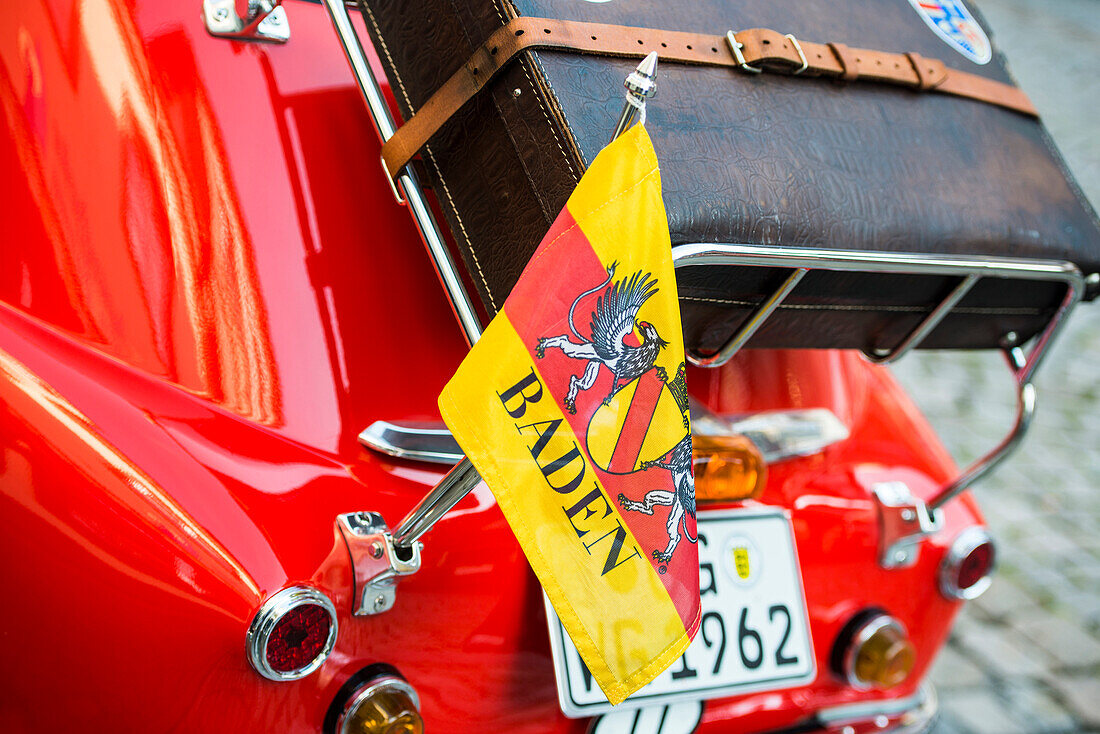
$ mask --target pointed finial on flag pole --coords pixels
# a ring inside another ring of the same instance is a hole
[[[614,140],[633,124],[636,115],[640,114],[640,120],[644,125],[646,100],[654,96],[656,92],[656,72],[658,57],[657,52],[650,52],[627,77],[624,83],[626,90],[626,101],[613,135],[611,140]]]

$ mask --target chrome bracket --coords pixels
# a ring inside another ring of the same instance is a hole
[[[368,616],[388,611],[394,606],[396,581],[401,577],[413,574],[420,569],[422,543],[415,542],[399,547],[395,545],[393,537],[380,514],[373,512],[358,512],[338,515],[336,525],[348,549],[354,576],[353,603],[353,615],[358,616]]]
[[[237,11],[236,0],[203,0],[203,18],[208,31],[212,36],[241,40],[252,40],[276,43],[286,43],[290,36],[290,28],[285,11],[281,4],[282,0],[247,0],[247,16],[242,18]]]
[[[880,535],[879,540],[879,564],[886,569],[910,567],[918,561],[921,540],[939,530],[943,525],[943,510],[930,510],[926,503],[913,495],[909,488],[903,481],[875,483],[872,490],[877,510]]]

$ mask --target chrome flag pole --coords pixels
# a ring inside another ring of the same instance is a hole
[[[346,542],[353,561],[355,577],[354,614],[371,615],[387,611],[393,606],[395,583],[399,577],[415,573],[420,564],[420,538],[483,480],[469,459],[465,457],[390,532],[379,514],[371,512],[348,513],[337,517],[336,526]],[[403,193],[465,335],[471,346],[480,338],[482,330],[474,308],[462,285],[460,276],[418,180],[407,168],[392,185],[399,202]],[[343,0],[322,0],[329,15],[372,119],[383,143],[395,134],[396,126]],[[645,101],[654,95],[657,53],[650,53],[626,79],[627,99],[615,129],[613,140],[629,128],[638,115],[644,121]]]
[[[481,477],[468,458],[464,457],[405,517],[392,532],[395,545],[402,547],[409,547],[422,536],[442,517],[469,493],[481,481]],[[617,138],[639,118],[644,122],[645,101],[656,93],[656,71],[658,56],[656,52],[651,52],[627,77],[624,83],[627,98],[616,126],[612,140]]]
[[[393,543],[400,547],[409,547],[428,531],[431,527],[470,492],[481,481],[481,477],[468,458],[464,457],[405,517],[393,531]],[[645,104],[656,92],[656,71],[658,56],[656,52],[651,52],[626,78],[624,83],[627,98],[616,126],[612,140],[617,138],[639,118],[644,122]]]
[[[626,90],[626,100],[613,134],[611,140],[615,140],[624,132],[631,127],[637,117],[643,125],[645,121],[645,102],[656,94],[656,72],[658,57],[657,52],[651,52],[643,60],[625,79],[624,84]]]

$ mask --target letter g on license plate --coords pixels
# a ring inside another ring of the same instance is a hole
[[[702,617],[700,631],[684,655],[647,686],[635,693],[615,709],[666,704],[673,701],[710,699],[757,691],[795,687],[814,680],[815,667],[802,584],[790,522],[784,510],[764,508],[747,510],[699,512],[698,521]],[[546,608],[560,704],[564,715],[571,717],[587,717],[612,710],[547,601]]]

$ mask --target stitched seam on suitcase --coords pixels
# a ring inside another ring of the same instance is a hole
[[[386,43],[380,27],[369,6],[364,2],[361,7],[365,10],[373,27],[389,63],[390,68],[392,69],[400,90],[412,115],[416,113],[415,107],[411,101],[403,83],[401,79],[392,55]]]
[[[451,194],[439,167],[430,151],[426,146],[425,152],[439,180],[463,235],[476,268],[478,276],[481,280],[494,312],[498,310],[493,296],[479,260]]]
[[[551,199],[552,187],[540,186],[536,177],[532,174],[529,160],[522,153],[524,143],[517,138],[526,134],[543,142],[547,137],[537,130],[539,122],[536,111],[530,109],[530,103],[524,108],[513,99],[513,94],[505,89],[494,89],[491,96],[494,105],[504,125],[504,132],[515,154],[516,166],[522,173],[521,180],[535,200],[544,220],[542,231],[547,230],[560,211],[560,203]],[[569,173],[562,171],[561,175],[570,182],[570,191],[579,180],[555,132],[553,123],[542,103],[538,85],[526,68],[526,60],[522,59],[515,65],[522,71],[530,90],[549,128],[559,154],[555,155],[551,151],[540,157],[539,162],[548,156],[552,158],[552,163],[556,164],[559,157],[565,161]],[[500,82],[503,87],[511,86],[507,75],[502,75]],[[514,83],[520,85],[524,84],[523,79],[516,79]],[[510,102],[515,106],[511,109],[507,109]],[[521,91],[517,85],[516,91]]]
[[[561,143],[561,136],[550,118],[550,112],[546,109],[546,104],[539,93],[538,85],[535,84],[535,79],[532,78],[525,65],[520,58],[519,68],[524,69],[524,73],[531,86],[531,94],[535,95],[535,99],[539,104],[539,108],[542,112],[542,117],[546,119],[548,125],[550,125],[550,131],[553,135],[553,140],[565,161],[565,165],[569,167],[569,172],[573,177],[578,183],[580,179],[576,174],[572,161],[569,160],[569,155],[565,153],[565,148]],[[500,19],[500,23],[507,25],[509,20],[505,18],[503,13],[494,0],[493,8],[496,12],[496,17]],[[546,72],[542,72],[542,79],[553,93],[555,99],[557,99],[558,93],[554,88],[546,74]],[[538,60],[538,55],[531,53],[527,57],[535,59],[535,62],[541,69],[542,65]],[[564,113],[561,118],[566,130],[569,130],[569,122],[566,123]],[[513,11],[517,13],[515,6],[513,6]],[[574,133],[570,130],[570,136]]]
[[[527,80],[530,85],[530,91],[540,108],[554,138],[555,142],[566,161],[574,180],[578,180],[560,143],[557,133],[543,104],[537,85],[528,72],[521,57],[517,65],[522,69]],[[517,149],[517,158],[524,171],[524,176],[532,193],[546,217],[552,221],[556,214],[546,211],[546,207],[533,178],[529,173],[524,162]],[[493,0],[492,6],[503,26],[510,22],[504,12],[504,4],[508,0]],[[495,311],[495,300],[491,286],[483,277],[483,284]],[[514,146],[516,145],[513,133],[507,132]],[[503,120],[503,111],[498,103],[497,109]],[[512,16],[518,15],[518,11],[512,6]],[[509,291],[505,290],[502,296],[507,297]],[[472,253],[475,259],[477,254]],[[507,131],[507,123],[504,127]]]
[[[541,69],[536,53],[532,52],[517,60],[517,64],[522,70],[556,145],[567,167],[570,176],[575,183],[579,181],[579,176],[563,143],[562,133],[547,108],[547,104],[554,104],[556,93],[543,71],[540,75],[550,92],[545,99],[540,92],[540,87],[526,66],[529,59]],[[551,222],[557,213],[546,211],[546,206],[536,181],[530,174],[525,165],[523,165],[525,177],[537,201]],[[492,5],[501,23],[506,25],[509,20],[503,11],[505,4],[510,0],[493,0]],[[579,148],[564,116],[559,110],[558,116],[561,121],[561,125],[572,140],[573,148],[578,151],[578,158],[583,159],[579,152]],[[483,279],[486,293],[489,295],[490,301],[494,301],[493,294],[488,283]],[[518,11],[512,3],[510,12],[513,17],[518,16]]]
[[[780,304],[779,310],[819,310],[910,313],[929,313],[933,308],[918,306],[892,306],[888,305],[874,306],[849,305],[841,304],[832,305],[822,304]],[[956,307],[951,310],[951,314],[1037,316],[1047,314],[1054,309],[996,307]],[[760,306],[760,302],[687,296],[680,296],[680,300],[704,303],[712,303],[756,308]]]
[[[537,86],[525,65],[521,63],[520,66],[534,89],[541,110],[554,135],[555,143],[560,151],[574,181],[579,181],[578,175],[562,143],[560,135],[554,124],[542,98],[538,95]],[[557,94],[544,71],[540,75],[556,99]],[[536,55],[532,54],[535,63],[541,71],[542,66]],[[562,116],[563,123],[568,130],[568,123],[564,121],[564,116]]]
[[[445,180],[437,163],[428,146],[424,146],[424,153],[433,168],[446,196],[475,265],[478,275],[481,280],[494,312],[497,308],[489,285],[483,271],[475,250]],[[410,99],[394,60],[384,39],[379,25],[373,13],[364,2],[361,6],[365,10],[380,42],[401,93],[407,104],[411,114],[415,114],[415,108]]]

